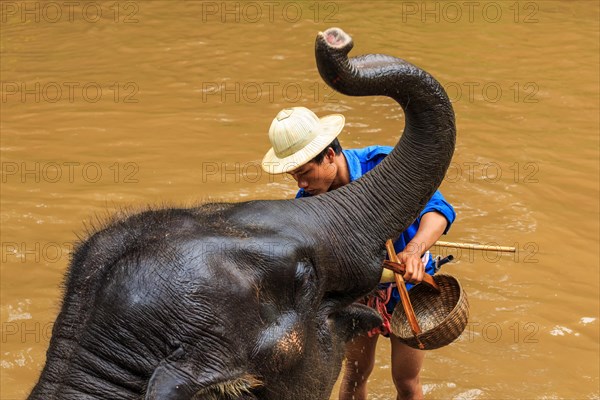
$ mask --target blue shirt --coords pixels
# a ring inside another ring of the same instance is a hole
[[[351,182],[359,178],[377,165],[391,152],[393,148],[389,146],[379,146],[375,145],[359,149],[342,150],[347,162]],[[395,242],[394,245],[396,252],[401,252],[410,241],[416,234],[420,225],[421,216],[429,212],[436,211],[443,215],[447,221],[447,225],[444,234],[448,231],[451,225],[455,221],[456,214],[452,206],[448,203],[440,192],[436,191],[431,198],[419,216],[400,236]],[[300,189],[295,197],[309,197],[311,195],[303,189]],[[432,260],[430,259],[426,268],[427,272],[432,274]]]

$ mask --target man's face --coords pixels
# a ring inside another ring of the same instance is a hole
[[[333,161],[333,152],[330,148],[332,156],[329,155],[325,156],[321,164],[312,161],[288,173],[290,175],[295,179],[298,184],[298,187],[303,189],[312,195],[316,195],[326,193],[330,188],[336,176],[337,167]]]

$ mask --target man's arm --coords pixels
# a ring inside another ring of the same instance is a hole
[[[444,232],[448,224],[446,217],[439,212],[433,211],[422,215],[418,231],[402,252],[398,254],[399,261],[405,265],[406,271],[403,276],[405,280],[415,284],[421,282],[425,273],[425,267],[420,257],[434,245]]]

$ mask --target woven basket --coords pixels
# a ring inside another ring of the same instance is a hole
[[[426,351],[446,346],[458,338],[464,330],[467,324],[469,311],[469,306],[466,295],[457,279],[449,275],[441,274],[433,277],[440,288],[440,293],[437,293],[427,286],[422,284],[416,286],[409,291],[409,295],[421,332],[417,337],[414,336],[403,308],[400,303],[396,306],[392,316],[391,323],[392,331],[403,342],[413,348],[419,349],[419,341],[423,344]]]

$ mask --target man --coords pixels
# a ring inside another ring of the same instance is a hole
[[[343,150],[337,139],[344,125],[344,117],[336,113],[320,119],[311,111],[302,106],[281,110],[273,121],[269,130],[269,137],[272,147],[265,156],[262,163],[263,169],[270,173],[288,173],[297,181],[299,189],[296,198],[318,195],[341,187],[357,179],[380,163],[393,149],[388,146],[371,146],[361,149]],[[346,361],[339,399],[344,400],[367,400],[367,380],[374,366],[376,345],[380,334],[390,338],[392,375],[397,392],[397,399],[420,399],[423,395],[419,375],[425,353],[406,346],[390,331],[389,320],[394,307],[399,301],[399,293],[394,284],[381,284],[376,294],[368,296],[364,301],[379,311],[384,321],[383,326],[356,339],[346,345]],[[404,279],[415,284],[422,280],[425,272],[434,274],[434,266],[427,250],[447,231],[455,218],[454,209],[437,190],[416,221],[402,233],[394,245],[399,259],[406,269]],[[414,286],[407,283],[407,288]]]

